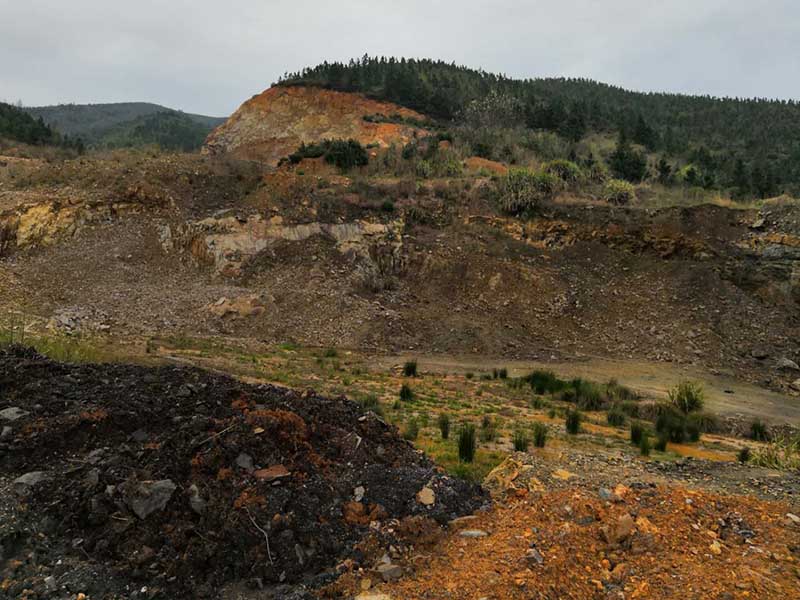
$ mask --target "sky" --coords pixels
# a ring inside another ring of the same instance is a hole
[[[49,104],[148,101],[194,113],[226,117],[246,99],[266,89],[284,73],[327,61],[370,55],[436,58],[515,77],[571,76],[589,78],[636,90],[709,94],[723,96],[800,99],[800,3],[796,0],[483,0],[226,0],[0,0],[0,100],[33,106]]]

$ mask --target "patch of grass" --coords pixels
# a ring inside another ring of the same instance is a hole
[[[523,429],[520,428],[515,430],[513,436],[512,440],[513,446],[515,451],[520,452],[527,452],[528,448],[530,444],[530,438],[527,432]]]
[[[552,371],[540,370],[536,370],[523,378],[524,380],[528,382],[534,392],[539,395],[551,394],[563,391],[567,387],[567,383],[556,376]]]
[[[665,435],[659,434],[656,439],[654,446],[655,451],[664,452],[667,450],[668,439]]]
[[[324,354],[324,358],[335,358],[338,356],[338,352],[336,348],[330,347],[325,350]]]
[[[608,424],[617,427],[621,427],[625,425],[626,421],[626,414],[618,404],[614,404],[609,410],[606,416]]]
[[[414,393],[412,389],[406,384],[402,384],[399,394],[400,401],[409,402],[414,399]]]
[[[417,369],[417,361],[415,360],[405,362],[403,369],[403,373],[405,377],[417,377],[418,370]]]
[[[534,396],[530,403],[530,407],[536,410],[542,410],[549,407],[550,403],[544,398],[538,396]]]
[[[630,440],[632,444],[638,446],[645,432],[644,428],[641,423],[635,422],[631,422],[630,427]]]
[[[565,419],[565,425],[567,433],[571,435],[575,435],[579,433],[580,429],[580,424],[582,419],[581,414],[577,409],[569,409],[566,414]]]
[[[449,438],[450,426],[450,419],[449,415],[445,413],[440,413],[437,419],[437,423],[443,440],[447,440]]]
[[[533,426],[533,442],[535,447],[540,448],[544,448],[546,444],[547,434],[548,436],[548,430],[547,426],[543,423],[539,422],[535,422]]]
[[[644,432],[640,440],[639,445],[640,454],[645,457],[650,455],[651,451],[651,446],[649,436],[647,432]]]
[[[792,438],[784,437],[775,439],[765,446],[754,451],[751,456],[750,463],[758,466],[781,470],[793,470],[800,469],[800,433]]]
[[[406,424],[402,434],[403,438],[410,441],[414,441],[418,438],[420,427],[417,418],[411,418]]]
[[[703,408],[705,401],[705,394],[701,385],[697,383],[689,381],[683,381],[669,391],[668,394],[670,403],[676,408],[685,414],[699,411]]]
[[[29,336],[19,335],[15,338],[12,334],[0,336],[0,348],[16,343],[31,347],[41,354],[55,361],[71,363],[81,363],[102,362],[110,360],[111,356],[100,349],[92,342],[79,336]]]
[[[738,453],[737,458],[740,463],[745,464],[749,462],[751,457],[751,449],[746,446],[740,449]]]
[[[470,380],[474,378],[474,373],[472,372],[467,372],[465,375],[466,379]]]
[[[685,414],[672,405],[665,405],[660,411],[655,423],[656,431],[667,436],[670,441],[674,443],[683,443],[688,436],[687,427],[687,420]]]
[[[474,459],[477,447],[476,433],[475,426],[471,424],[465,424],[460,429],[458,433],[458,451],[459,461],[465,463],[472,463]]]
[[[752,421],[750,428],[750,438],[754,440],[759,441],[765,442],[769,440],[769,433],[767,425],[759,419]]]
[[[484,415],[481,423],[480,436],[482,442],[486,443],[496,441],[498,434],[496,422],[488,415]]]

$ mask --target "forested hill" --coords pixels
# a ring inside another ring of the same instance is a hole
[[[67,135],[63,136],[44,122],[42,118],[35,118],[20,108],[9,104],[0,102],[0,138],[37,146],[48,145],[75,149],[83,152],[83,142],[78,138],[71,138]]]
[[[734,183],[743,188],[760,187],[760,195],[788,189],[800,190],[800,106],[799,102],[759,99],[733,99],[663,93],[639,93],[585,79],[536,79],[518,80],[440,61],[367,57],[347,63],[327,63],[284,76],[279,84],[321,86],[330,89],[359,92],[406,106],[441,120],[474,123],[491,126],[521,126],[552,131],[575,143],[591,132],[614,133],[624,132],[629,139],[666,158],[678,158],[697,167],[707,185],[729,185]]]

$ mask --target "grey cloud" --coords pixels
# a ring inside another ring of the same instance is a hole
[[[636,0],[488,1],[287,0],[171,1],[55,0],[0,0],[0,99],[30,104],[147,100],[194,112],[225,115],[284,73],[326,60],[345,60],[365,54],[439,58],[520,77],[583,76],[639,90],[656,90],[738,96],[800,97],[800,5],[788,0],[744,1],[705,0],[660,2]]]

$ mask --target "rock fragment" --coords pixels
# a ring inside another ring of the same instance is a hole
[[[143,520],[153,513],[164,509],[171,498],[177,487],[170,479],[156,481],[144,481],[135,486],[126,494],[125,501],[128,506],[139,518]]]

